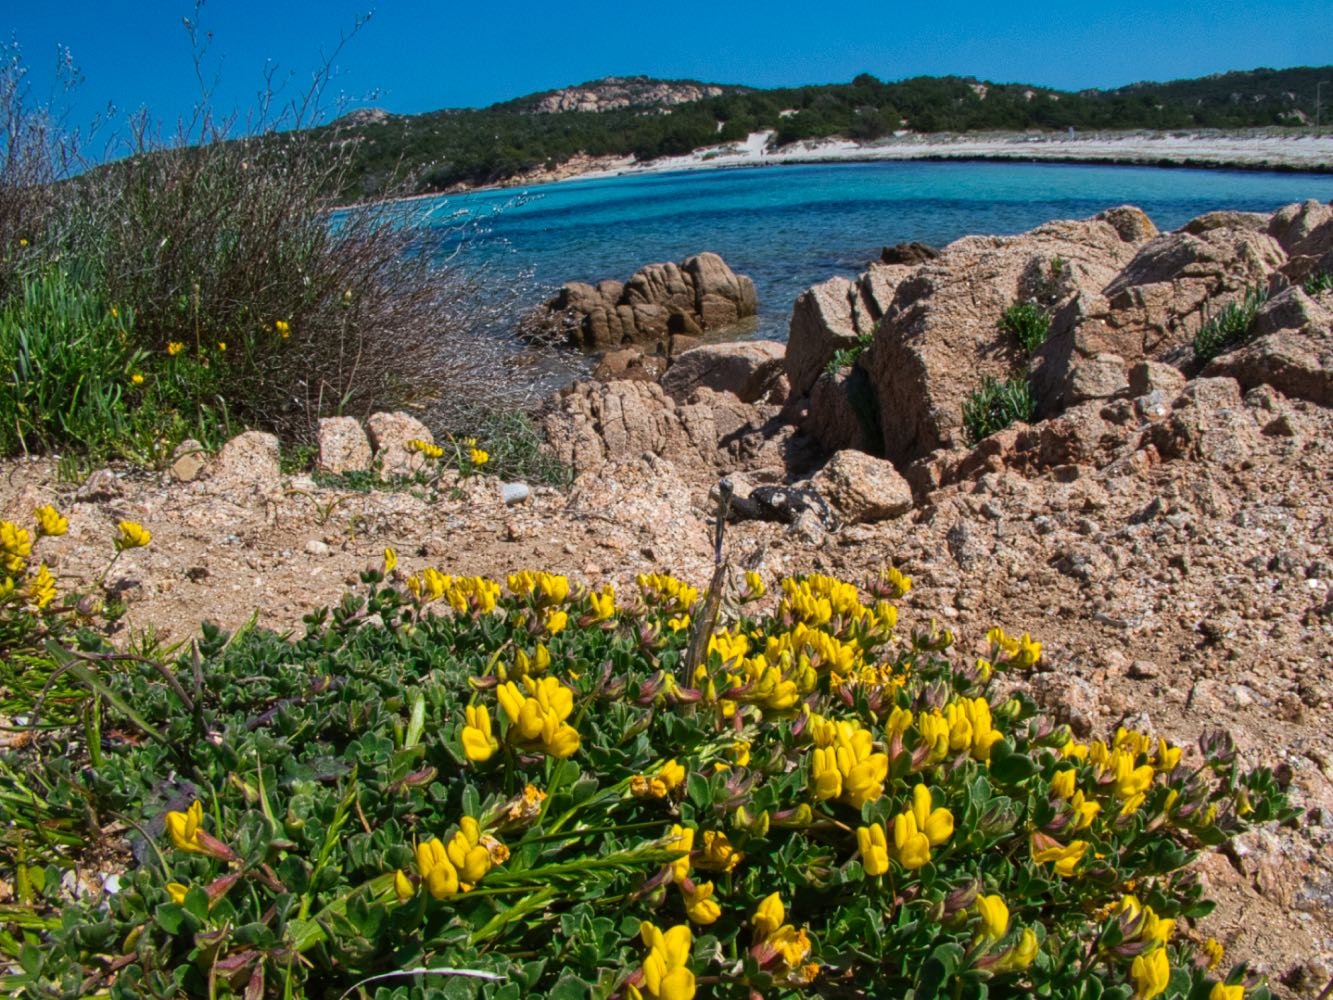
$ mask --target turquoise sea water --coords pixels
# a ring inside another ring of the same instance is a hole
[[[413,212],[429,212],[436,254],[450,253],[458,240],[453,228],[466,219],[477,221],[467,258],[487,264],[490,282],[503,284],[530,270],[534,303],[567,280],[624,279],[644,263],[680,259],[705,249],[720,253],[734,269],[755,279],[761,311],[756,335],[785,339],[793,299],[809,285],[837,274],[855,275],[887,245],[914,239],[939,246],[966,234],[1013,234],[1056,218],[1084,218],[1114,205],[1133,204],[1144,209],[1162,230],[1173,229],[1204,212],[1221,209],[1267,211],[1303,199],[1333,200],[1333,174],[1301,174],[1112,166],[1011,163],[910,162],[829,164],[709,170],[567,182],[528,189],[482,192],[411,204]]]

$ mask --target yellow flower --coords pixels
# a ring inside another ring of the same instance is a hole
[[[287,339],[290,334],[290,325],[287,320],[278,319],[273,326],[282,339]]]
[[[1169,981],[1171,972],[1169,959],[1167,953],[1164,949],[1159,948],[1151,952],[1136,956],[1130,968],[1130,977],[1135,986],[1133,1000],[1149,1000],[1165,991]]]
[[[188,892],[188,887],[182,884],[175,882],[168,882],[165,887],[166,891],[173,902],[179,905],[183,904]]]
[[[686,769],[674,759],[666,762],[658,772],[658,776],[662,781],[668,791],[673,791],[684,783],[686,776]]]
[[[202,804],[196,799],[185,812],[168,811],[165,818],[166,829],[173,844],[180,850],[197,853],[208,853],[201,844],[199,838],[203,817]]]
[[[396,896],[401,903],[406,903],[415,896],[415,888],[413,884],[406,874],[400,868],[394,873],[393,887]]]
[[[752,919],[752,924],[759,935],[766,937],[776,932],[785,920],[785,908],[778,893],[774,892],[760,902]]]
[[[1210,971],[1216,968],[1220,964],[1224,957],[1225,952],[1223,946],[1214,938],[1210,937],[1205,940],[1201,950],[1207,961],[1207,967]]]
[[[145,381],[143,374],[136,372],[131,374],[131,382],[135,385],[142,385]]]
[[[721,909],[716,900],[712,898],[714,893],[714,882],[695,883],[693,892],[683,890],[684,894],[687,916],[692,922],[702,925],[708,925],[714,923],[721,916]]]
[[[226,342],[222,341],[217,342],[217,347],[220,352],[225,352],[227,348]]]
[[[68,520],[59,513],[53,505],[44,505],[37,508],[33,513],[37,524],[38,534],[42,536],[58,536],[66,534],[68,530]]]
[[[185,346],[184,342],[173,341],[169,341],[166,347],[166,351],[168,355],[173,357],[179,354],[184,350]]]
[[[1244,988],[1243,984],[1229,985],[1217,981],[1212,987],[1209,994],[1209,1000],[1243,1000],[1244,994]]]
[[[151,541],[151,533],[136,522],[125,520],[118,523],[119,534],[114,543],[116,550],[120,551],[147,546]]]
[[[871,826],[858,828],[857,833],[858,849],[861,855],[863,868],[867,876],[880,876],[888,872],[889,860],[885,829],[879,824],[872,824]]]
[[[695,994],[695,976],[688,967],[693,941],[692,934],[687,924],[674,927],[664,932],[645,920],[640,927],[641,940],[650,949],[641,969],[643,994],[636,987],[630,986],[631,995],[636,994],[658,1000],[692,1000]]]
[[[668,863],[672,880],[681,884],[689,875],[695,832],[694,827],[684,827],[674,823],[671,828],[669,837],[664,845],[667,850],[675,852],[683,852],[680,856]]]
[[[562,610],[550,609],[546,614],[544,623],[547,630],[552,636],[558,634],[566,628],[568,623],[568,613]]]
[[[607,583],[600,592],[594,591],[589,593],[588,598],[594,620],[607,620],[616,612],[614,590],[611,585]]]
[[[784,925],[768,938],[768,942],[775,950],[787,968],[794,969],[801,965],[810,953],[811,945],[806,929],[802,927],[799,931],[790,925]]]
[[[954,828],[954,819],[951,812],[946,808],[934,808],[931,793],[926,785],[919,783],[913,789],[913,799],[912,812],[918,829],[925,835],[931,846],[937,846],[950,839]]]
[[[28,559],[32,551],[32,535],[26,530],[9,521],[2,521],[0,525],[0,558],[2,558],[5,571],[11,574],[18,574],[26,568]]]
[[[700,869],[725,872],[733,871],[745,855],[735,849],[724,832],[710,830],[702,833],[702,853],[695,863]]]
[[[492,859],[490,850],[481,844],[481,835],[479,825],[474,817],[464,816],[460,822],[460,828],[450,839],[445,848],[446,855],[458,874],[462,886],[465,891],[481,879],[492,868]]]
[[[386,576],[394,571],[398,565],[398,561],[395,550],[391,547],[384,548],[384,557],[383,572]]]
[[[29,582],[28,587],[28,597],[39,610],[47,607],[55,598],[57,594],[54,578],[45,563],[41,563],[37,572]]]
[[[479,467],[488,463],[490,457],[488,452],[472,445],[469,449],[469,457],[473,466]]]
[[[1062,877],[1072,877],[1088,848],[1088,842],[1080,840],[1071,841],[1066,847],[1046,837],[1041,838],[1047,846],[1038,846],[1037,834],[1033,836],[1032,857],[1033,861],[1040,864],[1053,863],[1055,871]]]
[[[465,755],[471,762],[482,762],[488,760],[498,748],[498,742],[493,735],[489,710],[483,705],[470,706],[465,707],[466,723],[462,730],[461,739]]]
[[[1002,897],[996,893],[991,895],[979,895],[976,901],[977,912],[981,922],[981,935],[992,941],[998,941],[1008,932],[1009,910]]]
[[[1075,769],[1062,769],[1053,776],[1051,782],[1051,792],[1058,798],[1067,800],[1072,797],[1076,789],[1076,781],[1077,775]]]
[[[763,597],[766,593],[766,587],[761,576],[756,571],[746,571],[744,578],[746,583],[745,600],[757,600]]]
[[[436,899],[445,899],[457,893],[460,887],[458,873],[448,856],[444,845],[437,837],[416,846],[416,857],[418,869],[431,896]]]
[[[1007,952],[1000,959],[992,968],[995,973],[1021,971],[1027,969],[1035,958],[1038,950],[1038,942],[1036,934],[1030,927],[1025,927],[1021,932],[1018,942]]]
[[[922,867],[930,861],[930,842],[926,835],[919,830],[913,812],[901,812],[893,818],[892,835],[895,855],[904,868],[912,870]]]

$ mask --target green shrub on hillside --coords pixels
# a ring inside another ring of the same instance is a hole
[[[640,575],[632,594],[574,586],[565,577],[524,571],[500,583],[406,567],[391,550],[363,575],[364,591],[312,615],[295,642],[252,628],[230,635],[208,625],[188,649],[117,657],[97,641],[45,643],[28,661],[60,699],[0,762],[17,792],[0,795],[0,861],[18,892],[5,911],[0,983],[10,996],[346,996],[379,976],[374,995],[695,997],[874,995],[1265,999],[1268,992],[1183,929],[1212,906],[1185,869],[1201,848],[1291,813],[1269,772],[1243,770],[1225,733],[1207,735],[1195,752],[1125,729],[1104,740],[1077,741],[996,677],[1026,672],[1042,658],[1040,643],[991,630],[985,660],[959,654],[947,630],[898,630],[895,604],[911,581],[889,569],[862,589],[822,575],[787,579],[765,613],[763,580],[751,573],[716,627],[698,590],[666,575]],[[0,620],[36,619],[58,640],[68,608],[35,568],[43,542],[7,523],[0,531],[12,587],[0,601]],[[60,874],[111,856],[118,886],[69,901]],[[6,711],[32,712],[36,689],[6,687]],[[25,675],[0,656],[0,684]],[[481,978],[451,983],[443,969],[467,970]]]

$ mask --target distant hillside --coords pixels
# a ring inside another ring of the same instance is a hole
[[[690,80],[660,80],[644,76],[611,77],[574,86],[530,95],[491,107],[493,111],[507,110],[547,114],[565,112],[603,112],[627,109],[663,109],[732,93],[748,93],[752,88],[704,83]]]
[[[1137,83],[1115,89],[1066,92],[1027,84],[1002,84],[961,77],[918,77],[888,83],[864,73],[849,83],[763,90],[690,81],[666,81],[643,77],[616,77],[523,97],[483,109],[450,109],[412,116],[389,115],[379,111],[354,112],[320,131],[340,143],[355,142],[355,163],[342,196],[375,198],[408,179],[413,191],[430,192],[461,184],[491,184],[540,168],[551,169],[577,156],[633,156],[640,160],[683,154],[704,146],[740,140],[753,131],[773,130],[778,145],[837,136],[870,141],[904,129],[920,133],[1007,130],[1243,128],[1263,126],[1302,127],[1314,121],[1317,83],[1333,76],[1333,67],[1262,69],[1159,83]]]

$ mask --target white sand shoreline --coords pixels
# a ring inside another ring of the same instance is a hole
[[[1146,130],[1078,133],[1022,133],[908,134],[866,143],[835,139],[805,142],[778,149],[767,148],[772,132],[752,133],[746,141],[699,149],[685,155],[638,162],[632,157],[577,157],[550,170],[532,171],[493,185],[456,185],[445,190],[373,201],[406,202],[480,192],[536,188],[550,184],[685,171],[798,164],[897,161],[1013,161],[1248,170],[1333,174],[1333,132],[1289,134],[1275,128],[1229,131],[1207,130],[1160,132]],[[334,211],[357,207],[350,203]]]
[[[690,154],[636,163],[629,157],[607,162],[557,180],[589,179],[699,169],[805,163],[935,160],[1002,160],[1248,169],[1333,173],[1333,133],[1285,135],[1267,129],[1248,132],[1105,132],[1068,135],[1049,133],[994,133],[943,135],[907,135],[865,143],[837,139],[807,142],[775,150],[766,148],[772,133],[754,133],[744,142],[696,150]]]

